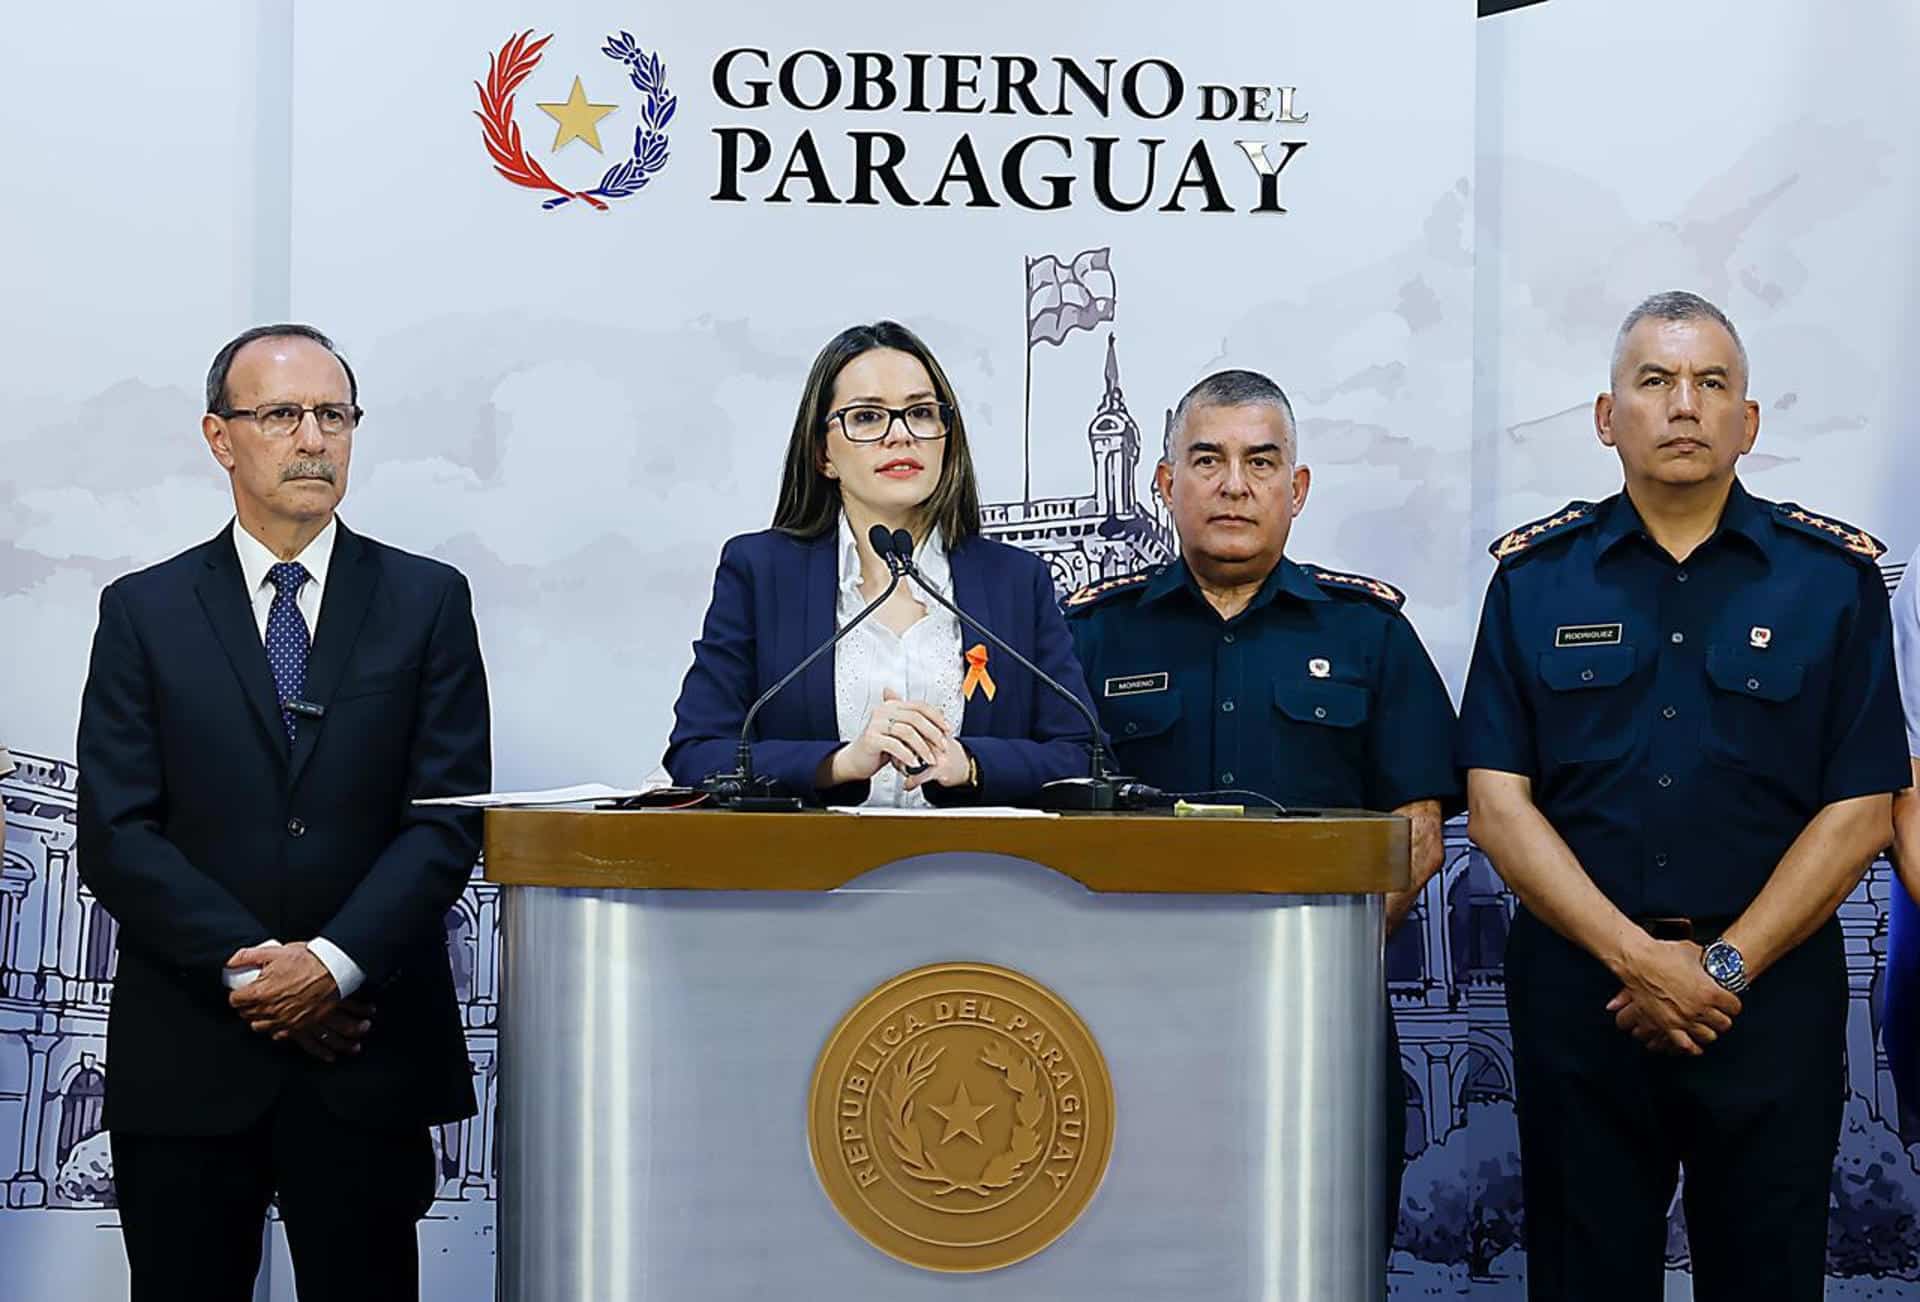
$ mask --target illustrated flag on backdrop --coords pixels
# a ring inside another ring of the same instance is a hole
[[[1087,329],[1113,319],[1115,310],[1115,282],[1110,266],[1110,248],[1099,248],[1081,252],[1066,263],[1050,254],[1028,262],[1027,284],[1028,348],[1042,342],[1058,345],[1075,329]]]

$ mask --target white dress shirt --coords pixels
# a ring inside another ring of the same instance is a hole
[[[1904,713],[1910,757],[1920,758],[1920,550],[1915,551],[1893,596],[1892,616],[1897,668]]]
[[[905,700],[923,702],[937,708],[957,735],[962,720],[964,668],[960,629],[956,617],[925,595],[917,580],[903,581],[928,612],[902,634],[883,625],[877,612],[835,647],[836,724],[841,741],[857,739],[888,687]],[[851,527],[843,513],[840,520],[836,627],[843,627],[869,603],[861,594],[860,556]],[[906,790],[904,775],[888,763],[873,776],[865,805],[914,808],[930,805],[921,790]],[[915,564],[941,593],[950,597],[950,568],[943,540],[937,529],[916,549]]]
[[[279,558],[266,546],[246,531],[236,519],[232,527],[233,539],[264,651],[267,622],[276,590],[268,576]],[[310,642],[317,628],[327,574],[337,534],[337,520],[331,518],[323,529],[293,561],[305,567],[310,577],[296,595],[296,605],[306,624]],[[347,997],[364,982],[364,972],[344,951],[324,937],[314,937],[307,946],[333,976],[342,998]],[[225,969],[223,979],[228,988],[238,988],[258,978],[259,968]],[[275,938],[258,942],[264,945],[280,945]]]

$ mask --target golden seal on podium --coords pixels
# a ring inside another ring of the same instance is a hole
[[[1106,1170],[1114,1135],[1113,1089],[1104,1059],[1088,1028],[1060,997],[1020,973],[987,964],[949,963],[914,969],[881,985],[847,1013],[829,1037],[815,1069],[809,1112],[810,1147],[816,1174],[839,1213],[873,1246],[915,1267],[952,1272],[986,1271],[1009,1265],[1040,1252],[1067,1230],[1091,1202]]]

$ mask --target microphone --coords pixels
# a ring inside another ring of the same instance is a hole
[[[712,797],[716,806],[748,812],[798,811],[803,805],[799,797],[777,795],[771,781],[754,775],[750,738],[753,724],[762,707],[883,605],[892,595],[906,573],[894,554],[898,537],[905,536],[910,555],[911,535],[890,533],[884,525],[875,524],[867,537],[875,552],[885,561],[892,576],[882,593],[758,697],[746,713],[737,744],[734,771],[709,776],[694,788]]]
[[[1114,775],[1107,762],[1098,721],[1092,709],[1065,687],[979,621],[948,599],[922,574],[913,559],[913,541],[907,530],[896,530],[891,539],[889,564],[896,567],[896,579],[908,575],[918,581],[918,590],[936,601],[997,648],[1031,672],[1038,680],[1071,704],[1087,721],[1090,743],[1090,769],[1088,777],[1056,780],[1042,785],[1041,796],[1044,807],[1060,810],[1112,810],[1119,806],[1121,792],[1131,794],[1140,785]]]

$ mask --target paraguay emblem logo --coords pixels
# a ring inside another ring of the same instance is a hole
[[[540,68],[551,34],[536,39],[530,29],[511,37],[490,58],[486,80],[476,83],[484,146],[496,172],[514,185],[549,194],[540,206],[549,211],[577,201],[600,211],[643,190],[670,160],[668,131],[678,103],[669,90],[662,58],[641,48],[630,33],[623,31],[607,36],[600,52],[616,64],[638,98],[637,103],[597,102],[589,96],[581,75],[575,74],[563,99],[556,81],[553,99],[537,100],[532,106],[555,126],[551,146],[541,147],[546,121],[528,134],[535,142],[530,150],[516,115],[516,94]],[[633,116],[631,155],[608,165],[596,184],[575,188],[555,178],[541,158],[570,154],[607,155],[599,134],[602,121]],[[588,70],[611,81],[604,67]]]
[[[883,984],[848,1012],[828,1039],[815,1069],[809,1111],[810,1148],[817,1176],[836,1209],[871,1245],[909,1264],[938,1271],[978,1272],[1010,1265],[1042,1251],[1068,1229],[1090,1203],[1105,1173],[1114,1138],[1114,1092],[1103,1056],[1085,1024],[1057,995],[1017,972],[987,964],[951,963],[911,970]]]

